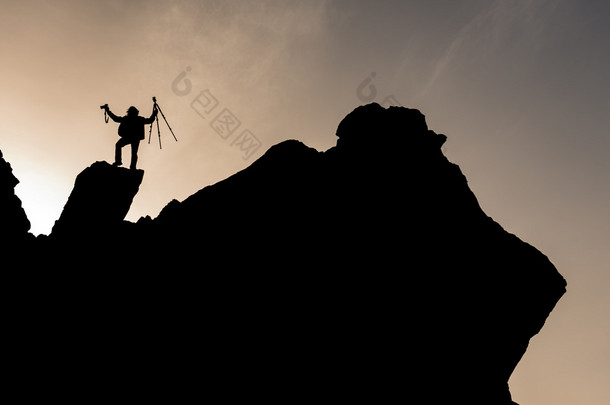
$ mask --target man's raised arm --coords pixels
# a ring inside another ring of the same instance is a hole
[[[121,122],[123,117],[121,117],[117,116],[110,111],[107,105],[106,104],[105,109],[109,117],[115,122]]]
[[[152,124],[157,116],[158,110],[155,103],[155,105],[153,107],[153,111],[151,116],[150,117],[145,119],[145,124]]]

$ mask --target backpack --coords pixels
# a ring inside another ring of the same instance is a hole
[[[137,119],[123,119],[118,128],[118,135],[123,138],[144,139],[143,125],[140,124]]]
[[[129,125],[127,124],[123,121],[124,122],[121,122],[118,128],[118,135],[121,137],[125,137],[129,136]]]

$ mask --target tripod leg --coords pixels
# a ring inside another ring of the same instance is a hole
[[[149,130],[149,136],[148,143],[149,145],[151,141],[151,137],[153,124],[151,122]]]
[[[159,122],[158,117],[157,117],[156,121],[158,133],[158,137],[160,149],[162,149],[161,140],[160,130],[159,127]]]
[[[164,120],[176,142],[178,141],[176,137],[173,132],[173,131],[160,107],[158,104],[156,104],[158,109],[162,116],[162,117]],[[158,121],[158,116],[157,119]]]

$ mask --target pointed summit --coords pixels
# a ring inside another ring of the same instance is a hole
[[[112,166],[108,162],[101,161],[93,164],[84,170],[77,176],[74,187],[60,217],[54,225],[51,236],[56,237],[70,236],[74,238],[78,238],[87,235],[110,232],[121,224],[128,212],[132,202],[139,189],[144,174],[144,170],[134,170]]]
[[[22,202],[17,196],[14,191],[19,181],[14,175],[10,164],[4,160],[1,150],[0,153],[0,241],[13,242],[17,242],[28,237],[28,232],[30,229],[30,223],[22,206]]]

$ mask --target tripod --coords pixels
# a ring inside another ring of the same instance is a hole
[[[152,97],[152,99],[154,103],[154,105],[160,113],[171,133],[176,142],[178,141],[175,135],[174,135],[173,131],[160,107],[157,103],[156,97]],[[157,115],[156,119],[156,123],[158,135],[159,145],[160,149],[162,149],[161,138],[158,115]],[[149,137],[148,144],[150,144],[153,124],[151,122],[149,132]]]

